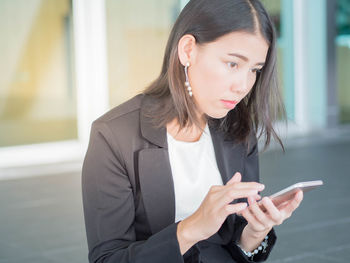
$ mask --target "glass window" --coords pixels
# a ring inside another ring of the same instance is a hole
[[[171,28],[175,21],[180,11],[181,3],[177,0],[150,0],[144,1],[134,0],[126,1],[106,0],[107,26],[107,43],[110,96],[110,106],[116,106],[140,92],[158,76],[160,72],[166,44]]]
[[[0,32],[1,36],[0,47],[0,69],[1,73],[0,84],[0,147],[27,144],[73,139],[77,139],[76,97],[72,69],[73,52],[72,47],[72,25],[71,0],[47,0],[43,1],[27,0],[0,0]]]
[[[267,10],[276,27],[277,38],[277,52],[278,60],[277,67],[279,80],[281,91],[284,101],[287,113],[288,120],[295,120],[294,103],[294,76],[293,49],[293,16],[292,12],[293,8],[293,4],[292,1],[286,0],[263,0],[262,2]]]
[[[338,98],[340,111],[340,123],[350,123],[350,87],[349,89],[350,77],[349,71],[350,65],[350,2],[347,0],[337,0],[337,9],[336,18],[337,30],[336,45],[337,67]]]
[[[119,104],[138,93],[157,77],[160,71],[166,43],[171,28],[180,11],[187,1],[172,0],[162,1],[157,0],[147,1],[132,0],[127,2],[111,0],[106,0],[107,22],[108,61],[109,71],[110,103],[113,107]],[[267,9],[275,23],[278,37],[278,70],[282,93],[287,107],[288,119],[294,119],[294,110],[293,63],[291,63],[293,57],[292,30],[292,15],[285,14],[284,10],[290,10],[290,1],[276,0],[264,0],[263,3]]]

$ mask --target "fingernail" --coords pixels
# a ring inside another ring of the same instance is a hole
[[[239,211],[243,210],[247,207],[247,203],[242,203],[241,207]]]
[[[265,185],[261,184],[260,184],[258,188],[258,189],[263,190],[265,187]]]

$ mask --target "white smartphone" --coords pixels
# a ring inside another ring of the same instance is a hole
[[[293,198],[294,194],[299,190],[302,190],[304,193],[322,185],[323,185],[323,181],[321,180],[316,180],[318,181],[313,181],[301,182],[294,184],[270,196],[269,196],[274,204],[277,206]],[[263,211],[264,210],[266,208],[262,207]]]

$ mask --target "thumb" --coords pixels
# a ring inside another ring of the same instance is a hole
[[[234,183],[242,181],[241,180],[241,174],[238,172],[236,172],[232,178],[226,183],[226,185],[230,185]]]

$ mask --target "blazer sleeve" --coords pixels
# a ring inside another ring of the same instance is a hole
[[[266,252],[263,253],[261,252],[253,257],[253,260],[250,260],[237,245],[243,231],[248,222],[243,216],[236,215],[233,238],[231,244],[228,248],[233,258],[238,262],[246,263],[251,262],[259,262],[266,261],[277,239],[274,228],[268,233],[268,247],[266,248]],[[247,153],[245,158],[244,165],[243,176],[246,178],[245,181],[253,181],[260,182],[259,173],[259,166],[258,143],[255,134],[251,136],[250,149]],[[240,199],[239,202],[247,202],[246,199]]]
[[[95,121],[92,125],[89,144],[83,163],[82,174],[82,192],[85,224],[89,251],[88,259],[90,263],[129,263],[133,262],[144,263],[148,262],[159,263],[169,262],[170,263],[183,263],[183,257],[181,254],[177,237],[177,223],[172,224],[145,240],[136,240],[136,235],[134,226],[135,212],[133,193],[129,178],[124,165],[122,156],[108,126],[104,122],[100,122]]]

